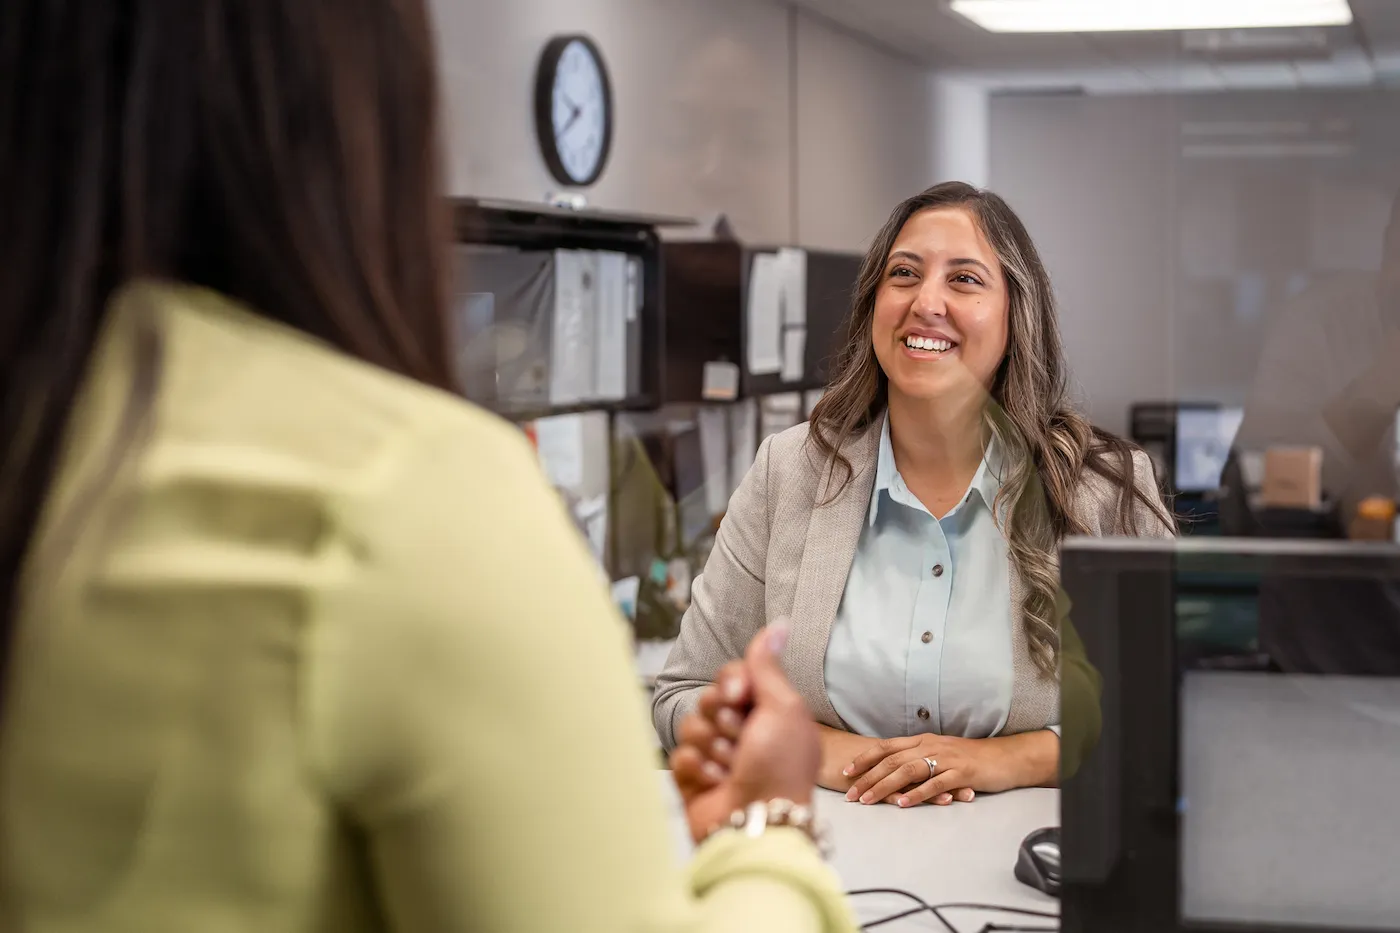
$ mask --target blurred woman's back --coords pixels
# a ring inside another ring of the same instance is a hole
[[[32,932],[208,930],[311,931],[585,930],[848,929],[849,915],[808,837],[782,825],[758,840],[724,830],[700,848],[689,879],[676,866],[626,635],[587,553],[518,430],[450,396],[440,273],[446,232],[436,179],[432,38],[420,0],[13,0],[0,14],[0,494],[0,927]],[[692,825],[725,807],[810,794],[815,765],[792,753],[814,727],[770,655],[767,727],[740,736],[731,777],[689,808]]]
[[[150,277],[212,288],[362,359],[433,385],[448,382],[440,322],[431,37],[420,5],[332,0],[313,2],[19,2],[0,8],[0,204],[0,387],[0,439],[0,635],[8,649],[0,820],[0,898],[27,930],[85,922],[111,929],[204,924],[238,903],[262,905],[234,924],[283,929],[291,916],[310,922],[327,893],[365,891],[350,882],[365,866],[316,864],[351,851],[328,844],[327,835],[346,831],[316,799],[315,761],[302,760],[291,719],[273,709],[315,699],[299,654],[316,573],[327,576],[325,545],[342,533],[313,480],[350,479],[403,433],[350,362],[297,339],[282,360],[252,351],[273,328],[207,295],[137,285],[114,304],[118,288]],[[328,929],[362,929],[367,904],[329,897]],[[203,303],[215,316],[186,313]]]

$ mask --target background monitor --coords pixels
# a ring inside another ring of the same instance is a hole
[[[1375,593],[1394,593],[1400,577],[1400,547],[1343,542],[1196,538],[1162,542],[1136,539],[1070,539],[1063,548],[1061,573],[1072,623],[1102,681],[1100,739],[1076,771],[1062,778],[1063,930],[1087,933],[1268,933],[1384,931],[1400,928],[1400,888],[1392,880],[1400,858],[1400,669],[1378,668],[1352,643],[1386,629],[1400,642],[1400,607],[1388,615]],[[1314,615],[1305,634],[1296,622],[1275,631],[1269,593],[1277,585],[1327,588],[1332,611]],[[1353,606],[1376,616],[1353,626]]]
[[[689,549],[714,529],[714,517],[710,510],[707,494],[701,436],[698,430],[691,429],[679,432],[673,437],[674,463],[674,494],[677,508],[682,546]]]
[[[1221,478],[1232,444],[1243,420],[1244,410],[1238,407],[1181,406],[1177,413],[1174,477],[1174,486],[1179,493],[1203,493],[1217,491],[1221,485]]]

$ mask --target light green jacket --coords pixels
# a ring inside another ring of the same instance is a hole
[[[69,430],[68,446],[29,555],[0,731],[0,923],[30,933],[469,931],[806,931],[851,929],[837,882],[802,835],[782,829],[755,841],[732,833],[710,841],[686,870],[675,861],[627,633],[578,538],[516,429],[460,401],[346,357],[205,292],[144,284],[127,289],[114,305]],[[153,397],[128,405],[148,368],[136,360],[153,345],[160,365]]]

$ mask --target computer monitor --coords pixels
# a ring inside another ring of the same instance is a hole
[[[1400,665],[1376,665],[1354,642],[1400,644],[1400,547],[1348,542],[1193,538],[1174,542],[1138,539],[1071,539],[1062,547],[1061,576],[1073,626],[1102,682],[1100,739],[1074,772],[1062,778],[1062,929],[1074,933],[1271,933],[1384,931],[1400,928],[1400,887],[1393,880],[1400,858]],[[1311,589],[1328,593],[1331,612],[1317,612],[1306,632],[1294,620],[1276,629],[1275,606]],[[1376,616],[1356,625],[1358,606]]]
[[[1203,493],[1214,492],[1220,488],[1222,475],[1235,437],[1243,420],[1243,408],[1199,405],[1183,405],[1178,408],[1176,422],[1175,462],[1173,468],[1175,490],[1184,493]]]
[[[697,429],[678,432],[673,438],[674,494],[677,506],[682,547],[689,548],[713,530],[714,516],[710,511],[706,488],[701,436]]]

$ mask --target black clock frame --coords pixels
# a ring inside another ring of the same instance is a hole
[[[585,34],[568,34],[552,38],[546,45],[541,55],[536,72],[534,103],[536,132],[541,152],[552,176],[563,185],[585,188],[595,183],[601,175],[610,157],[613,133],[613,97],[611,80],[605,59],[596,43]],[[586,47],[598,65],[603,89],[605,106],[602,149],[597,165],[589,177],[581,180],[574,179],[564,166],[556,144],[553,125],[553,88],[559,62],[565,49],[573,42],[580,42]]]

